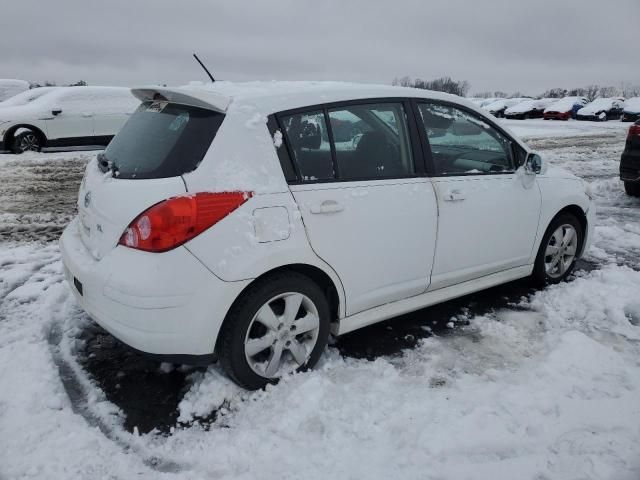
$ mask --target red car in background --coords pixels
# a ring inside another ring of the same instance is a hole
[[[586,98],[582,97],[565,97],[550,105],[544,110],[543,117],[546,120],[567,120],[571,118],[575,118],[577,111],[585,106],[588,102]]]

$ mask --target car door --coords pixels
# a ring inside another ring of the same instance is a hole
[[[524,151],[494,124],[473,112],[452,104],[436,102],[419,102],[417,109],[422,125],[423,140],[428,144],[430,155],[429,161],[439,209],[438,232],[430,289],[434,290],[527,264],[531,256],[537,232],[541,206],[541,195],[535,176],[525,174],[524,169],[516,167],[524,160]]]
[[[94,132],[96,139],[99,143],[107,143],[122,127],[138,106],[140,102],[132,95],[128,89],[120,88],[105,88],[100,93],[100,101],[96,102],[96,106],[94,112]]]
[[[92,143],[94,133],[92,97],[89,91],[89,87],[69,87],[68,91],[61,92],[50,104],[51,112],[47,112],[45,120],[49,146],[85,145]]]
[[[422,155],[415,135],[409,135],[410,127],[415,132],[415,125],[406,113],[407,105],[398,100],[388,102],[352,103],[309,111],[279,115],[279,122],[283,129],[289,153],[297,170],[298,181],[289,186],[300,209],[310,244],[315,253],[336,271],[345,289],[347,315],[422,293],[426,290],[431,272],[436,235],[437,209],[435,194],[431,182],[416,167],[415,159]]]

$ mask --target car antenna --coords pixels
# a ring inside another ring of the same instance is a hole
[[[209,71],[203,63],[195,53],[193,53],[193,56],[205,71],[211,80],[212,83],[216,82],[214,78]]]

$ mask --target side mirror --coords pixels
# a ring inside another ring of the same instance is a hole
[[[542,157],[538,154],[534,153],[530,153],[527,157],[525,163],[525,169],[527,173],[536,174],[541,173],[542,169]]]

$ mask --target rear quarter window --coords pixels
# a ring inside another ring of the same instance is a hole
[[[111,142],[104,153],[104,159],[112,164],[117,172],[118,179],[141,179],[164,178],[179,176],[195,170],[204,157],[224,119],[224,114],[201,108],[164,102],[146,102],[141,104],[124,126]]]

